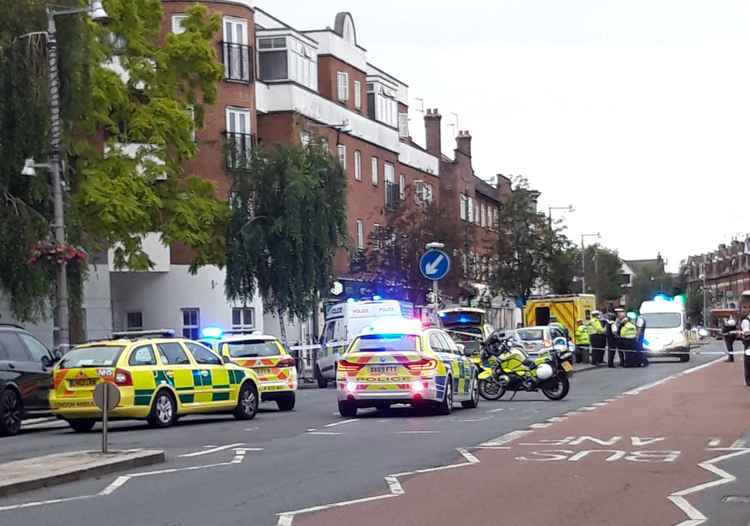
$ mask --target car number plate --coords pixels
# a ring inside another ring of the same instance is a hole
[[[98,378],[89,378],[85,379],[72,379],[68,381],[70,385],[75,387],[94,386],[99,382]]]
[[[371,366],[369,369],[371,374],[395,374],[398,370],[398,366]]]
[[[573,370],[573,369],[572,365],[568,362],[567,361],[563,361],[561,365],[562,365],[562,367],[565,372],[569,372]]]
[[[267,375],[272,374],[272,369],[267,367],[263,367],[265,368],[255,368],[254,371],[259,375]]]

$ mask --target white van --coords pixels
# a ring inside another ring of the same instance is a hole
[[[640,309],[640,314],[646,323],[643,346],[648,355],[655,356],[672,356],[679,357],[681,361],[686,362],[690,360],[690,349],[684,304],[681,296],[670,298],[663,296],[657,296],[654,300],[642,302]]]
[[[396,300],[382,300],[360,301],[349,300],[348,302],[333,305],[326,311],[325,324],[321,338],[321,344],[315,369],[315,375],[319,388],[326,388],[329,380],[334,380],[336,376],[336,363],[339,357],[346,349],[351,341],[375,320],[389,317],[400,318],[413,318],[413,304]]]

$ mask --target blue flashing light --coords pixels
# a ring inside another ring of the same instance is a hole
[[[224,333],[223,329],[216,327],[206,327],[202,329],[201,334],[202,338],[213,339],[218,339],[222,337]]]
[[[461,316],[458,318],[458,322],[461,323],[471,323],[473,320],[470,318],[466,316]]]
[[[348,298],[347,301],[347,303],[356,303],[356,300],[353,298]]]
[[[439,318],[440,316],[441,318],[446,316],[446,313],[444,312],[439,312],[438,314]]]
[[[375,295],[372,297],[373,301],[381,301],[382,299],[382,297],[377,295]]]
[[[662,301],[669,302],[673,300],[673,299],[663,294],[659,294],[654,297],[654,301]]]

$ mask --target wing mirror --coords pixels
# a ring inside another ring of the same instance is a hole
[[[553,347],[555,351],[560,352],[565,352],[569,350],[568,347],[566,339],[561,337],[559,337],[553,340]]]
[[[54,363],[53,359],[46,355],[41,357],[41,362],[42,366],[46,368],[51,368],[54,364]]]

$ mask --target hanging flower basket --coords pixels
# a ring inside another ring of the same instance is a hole
[[[52,241],[40,241],[33,246],[31,252],[29,260],[29,264],[35,264],[39,262],[60,264],[64,262],[84,264],[88,256],[85,250],[68,244],[58,244]]]

